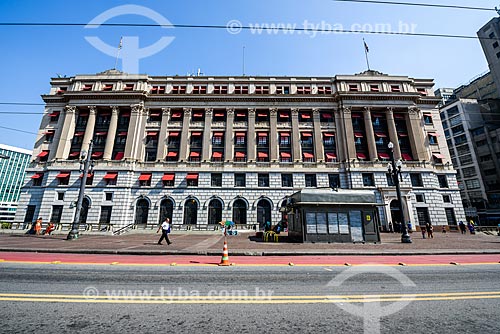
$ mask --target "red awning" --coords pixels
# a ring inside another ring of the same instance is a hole
[[[196,173],[188,173],[186,177],[186,180],[198,180],[198,174]]]
[[[77,132],[73,135],[76,137],[79,137],[84,135],[84,132]]]
[[[219,112],[217,113],[215,113],[214,116],[217,117],[223,117],[226,115],[222,112],[223,113]]]
[[[372,117],[377,118],[381,118],[384,116],[380,114],[373,114]]]
[[[286,113],[283,112],[278,115],[282,118],[289,118],[289,114],[287,113]]]
[[[303,154],[304,158],[314,158],[314,155],[310,153],[304,152]]]
[[[141,173],[141,174],[138,179],[140,181],[149,181],[151,179],[152,175],[151,173]]]
[[[179,112],[176,112],[172,114],[172,118],[181,118],[182,116],[183,115]]]
[[[114,160],[122,160],[124,155],[124,152],[117,152],[115,157]]]
[[[165,173],[163,177],[162,176],[162,181],[174,181],[175,177],[175,174],[173,173]]]
[[[193,117],[203,117],[203,113],[195,113],[194,112]]]
[[[401,137],[408,137],[408,134],[406,133],[398,133],[398,136]]]
[[[393,117],[394,115],[394,119],[403,119],[404,121],[405,117],[403,114],[402,114],[394,114]]]
[[[93,174],[92,173],[88,173],[87,176],[87,178],[92,178],[93,176]],[[82,178],[83,178],[83,175],[85,174],[81,173],[79,177]]]
[[[238,158],[243,158],[247,155],[243,152],[235,152],[235,157]]]
[[[55,130],[48,130],[44,132],[44,135],[53,135],[55,132]]]
[[[269,115],[266,113],[258,113],[257,116],[260,117],[266,117]]]
[[[438,153],[433,153],[433,157],[437,158],[438,159],[443,159],[446,158],[442,155]]]
[[[246,113],[242,112],[239,112],[235,114],[237,115],[235,116],[240,117],[246,117]]]
[[[384,133],[380,132],[375,132],[375,135],[378,137],[386,138],[388,136]]]
[[[362,118],[362,115],[360,114],[351,114],[351,118]]]
[[[198,152],[194,152],[194,151],[190,153],[190,157],[199,157],[200,155],[200,153]]]
[[[30,177],[33,179],[37,179],[42,178],[44,174],[42,173],[37,173],[32,176]]]
[[[41,151],[43,152],[39,153],[37,157],[41,158],[47,156],[49,153],[49,151]]]
[[[121,114],[121,117],[125,118],[129,118],[130,117],[130,113],[126,112],[125,112]]]
[[[307,119],[311,118],[311,115],[309,114],[302,114],[301,117],[305,119]]]
[[[329,159],[335,159],[338,157],[333,153],[326,153],[326,158]]]
[[[332,118],[332,114],[328,113],[323,113],[321,114],[323,118],[330,119]]]
[[[92,153],[92,158],[98,158],[102,157],[104,152],[96,152]]]
[[[381,159],[390,159],[390,158],[389,154],[385,153],[378,153],[378,157]]]
[[[216,137],[222,137],[223,135],[223,133],[221,132],[214,132],[213,136]]]
[[[118,172],[108,172],[104,177],[103,179],[112,180],[116,179],[118,175]]]
[[[269,155],[265,152],[258,152],[258,158],[267,158],[268,156]]]
[[[366,155],[363,153],[357,153],[357,158],[359,159],[363,159],[361,160],[366,159]]]
[[[220,158],[222,157],[222,153],[220,152],[213,152],[213,153],[212,157],[215,158]]]
[[[201,136],[202,133],[200,132],[192,132],[192,136]]]
[[[406,153],[402,153],[401,155],[402,155],[403,160],[407,161],[411,161],[414,159],[411,157],[412,156]]]
[[[70,173],[66,172],[61,172],[55,177],[58,178],[66,178],[70,176]]]
[[[59,116],[60,112],[59,111],[55,111],[57,112],[54,112],[48,115],[48,116],[52,117],[56,117]]]
[[[286,152],[281,152],[280,155],[282,158],[290,158],[291,156],[291,154]]]
[[[302,137],[312,137],[312,133],[308,132],[305,132],[301,133]]]
[[[80,152],[71,152],[69,155],[69,157],[73,157],[81,155],[80,154]]]
[[[167,155],[167,157],[176,157],[177,156],[177,152],[169,152]]]
[[[238,132],[234,135],[237,137],[245,137],[246,135],[246,133],[244,132]]]
[[[290,135],[291,134],[287,132],[284,132],[280,133],[280,136],[283,137],[289,137]]]
[[[105,111],[104,112],[100,112],[99,115],[100,116],[110,116],[111,114],[111,112]]]
[[[160,115],[160,113],[152,113],[151,112],[150,117],[159,117]]]
[[[332,133],[324,133],[323,136],[326,137],[334,137],[334,134]]]
[[[96,134],[94,135],[99,136],[103,136],[107,135],[107,132],[96,132]]]
[[[171,137],[178,137],[180,133],[178,132],[170,132],[169,135]]]
[[[423,116],[432,117],[432,114],[430,113],[423,113]]]
[[[151,132],[147,132],[147,136],[158,136],[158,132],[154,131],[149,131]]]
[[[363,138],[363,133],[359,132],[355,132],[354,135],[356,138]]]
[[[439,136],[439,134],[437,133],[430,132],[432,133],[428,133],[428,135],[435,136],[435,137]]]
[[[128,134],[128,132],[120,132],[119,131],[118,136],[127,136]]]
[[[261,132],[259,134],[258,132],[258,137],[266,137],[269,135],[267,133]]]

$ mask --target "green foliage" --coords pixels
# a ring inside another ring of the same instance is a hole
[[[1,225],[1,229],[10,229],[12,225],[12,223],[8,222],[2,222],[0,223]]]

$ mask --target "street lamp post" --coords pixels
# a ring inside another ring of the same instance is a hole
[[[399,177],[401,176],[401,170],[402,164],[400,160],[396,163],[394,157],[394,150],[393,152],[394,144],[391,142],[389,142],[388,147],[390,156],[391,164],[388,165],[388,170],[393,180],[396,187],[396,190],[398,202],[398,207],[400,212],[401,224],[402,229],[401,230],[401,243],[412,243],[412,241],[408,231],[404,215],[402,203],[402,198],[401,194]]]
[[[79,234],[80,216],[82,208],[85,191],[88,172],[91,167],[91,158],[93,146],[93,142],[91,139],[89,146],[89,152],[82,151],[81,154],[80,166],[80,170],[83,174],[81,178],[81,182],[74,220],[72,225],[72,229],[67,236],[67,240],[73,240],[78,238]]]

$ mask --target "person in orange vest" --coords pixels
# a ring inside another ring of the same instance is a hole
[[[42,217],[40,217],[36,220],[35,227],[35,233],[36,235],[40,235],[42,226]]]
[[[55,231],[55,225],[51,222],[50,221],[47,227],[43,233],[43,235],[51,235],[51,233],[54,229]]]

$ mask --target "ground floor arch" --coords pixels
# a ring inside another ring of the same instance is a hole
[[[134,223],[137,225],[143,225],[147,224],[150,205],[149,201],[148,200],[144,198],[139,198],[136,203],[135,218]]]
[[[238,199],[234,201],[233,206],[233,210],[232,221],[236,224],[247,224],[247,203],[242,199]]]

